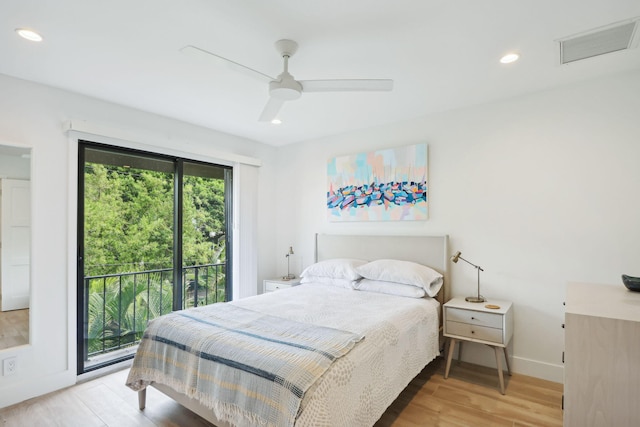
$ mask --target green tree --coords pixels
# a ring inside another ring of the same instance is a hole
[[[171,174],[90,163],[85,172],[85,266],[87,275],[94,275],[170,267],[172,262],[173,238],[173,178]],[[220,257],[224,262],[225,254],[222,236],[225,230],[224,201],[224,180],[189,176],[184,178],[183,197],[183,258],[186,266],[216,262]]]

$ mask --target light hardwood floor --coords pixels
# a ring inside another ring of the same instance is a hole
[[[0,349],[4,349],[29,343],[29,309],[23,309],[21,310],[6,311],[4,312],[0,311]]]
[[[448,380],[443,378],[445,362],[439,357],[418,375],[378,421],[374,427],[453,426],[509,426],[513,427],[534,426],[562,426],[562,412],[561,407],[562,385],[517,374],[507,378],[506,395],[499,394],[496,370],[463,363],[454,363]],[[210,424],[152,388],[147,392],[147,405],[144,411],[138,411],[136,394],[124,385],[128,370],[114,373],[73,387],[0,410],[0,423],[3,427],[24,426],[42,426],[89,427],[96,426],[123,427],[134,426],[155,427],[204,427]]]
[[[562,427],[562,399],[563,385],[519,374],[505,375],[506,395],[502,395],[499,390],[497,370],[461,362],[453,362],[448,379],[444,379],[445,359],[439,358],[424,369],[408,386],[382,416],[374,427],[454,426],[492,427],[497,426],[523,427],[527,426]]]

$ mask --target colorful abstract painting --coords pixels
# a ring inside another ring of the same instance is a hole
[[[328,179],[327,204],[329,221],[393,221],[424,220],[428,219],[428,189],[427,185],[428,165],[427,144],[417,144],[408,146],[386,149],[333,158],[328,161],[327,171]]]

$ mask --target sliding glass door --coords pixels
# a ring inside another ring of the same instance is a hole
[[[131,357],[148,321],[170,311],[229,300],[231,296],[230,229],[232,171],[229,167],[101,145],[83,141],[79,143],[78,222],[78,373],[90,371]]]

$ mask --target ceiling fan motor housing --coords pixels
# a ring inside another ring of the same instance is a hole
[[[302,91],[302,85],[298,82],[289,73],[285,72],[278,76],[279,80],[269,82],[269,92],[271,97],[287,101],[300,98]]]

